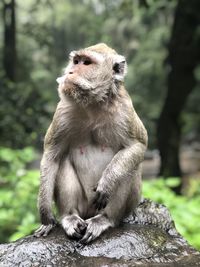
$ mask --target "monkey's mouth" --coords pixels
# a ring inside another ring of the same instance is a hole
[[[76,103],[81,105],[83,106],[87,106],[93,102],[93,100],[90,94],[91,94],[91,91],[87,88],[82,87],[78,82],[74,82],[70,79],[64,78],[64,79],[61,77],[63,79],[59,80],[60,84],[59,85],[59,89],[64,95],[68,96],[73,99]]]
[[[84,79],[80,77],[75,79],[74,80],[72,76],[69,77],[63,76],[56,79],[59,84],[59,90],[64,93],[64,95],[68,96],[73,99],[76,103],[82,105],[82,106],[86,106],[95,104],[99,104],[107,102],[109,100],[111,100],[116,93],[115,92],[116,90],[110,86],[110,80],[108,79],[103,82],[97,82],[95,83],[84,78]]]
[[[59,85],[66,89],[71,87],[75,87],[78,89],[76,90],[86,91],[93,90],[95,89],[91,82],[89,81],[90,80],[84,79],[80,77],[78,79],[77,75],[75,79],[71,74],[70,77],[69,77],[65,75],[62,76],[57,78],[56,80]]]

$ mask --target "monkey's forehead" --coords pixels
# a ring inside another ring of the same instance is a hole
[[[81,56],[88,56],[93,58],[99,61],[103,60],[106,57],[108,57],[108,55],[117,55],[117,52],[113,49],[104,43],[99,43],[92,46],[82,49],[78,51],[74,51],[69,55],[72,57],[76,56],[74,55]]]
[[[81,49],[83,50],[76,51],[72,51],[69,55],[70,58],[73,58],[77,56],[80,57],[89,57],[93,60],[98,62],[102,62],[106,59],[110,60],[117,63],[124,62],[126,61],[124,56],[120,55],[113,53],[115,54],[108,54],[110,53],[104,54],[106,53],[100,53],[95,51],[91,51],[87,49]]]
[[[89,57],[94,60],[100,62],[104,61],[105,57],[105,55],[94,51],[89,51],[85,49],[82,50],[76,51],[74,51],[70,52],[69,57],[72,58],[77,57],[75,56],[84,57]]]

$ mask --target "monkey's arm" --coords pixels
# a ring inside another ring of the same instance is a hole
[[[40,218],[42,225],[35,231],[34,236],[38,237],[43,236],[47,236],[48,234],[56,224],[57,223],[55,218],[52,212],[52,203],[54,191],[55,184],[55,180],[58,169],[58,162],[56,162],[53,156],[53,149],[51,150],[45,149],[45,151],[42,158],[40,170],[40,185],[38,199],[38,206],[40,217]]]
[[[67,143],[68,131],[65,129],[69,129],[68,111],[66,103],[59,102],[51,124],[49,128],[45,137],[44,144],[44,152],[41,163],[40,172],[41,172],[40,179],[40,186],[38,198],[38,207],[42,224],[40,228],[36,230],[34,235],[37,237],[44,236],[48,235],[48,234],[55,225],[57,223],[52,211],[52,205],[55,187],[55,182],[59,167],[60,161],[64,151],[66,154],[67,147]]]
[[[58,162],[56,162],[53,158],[51,154],[54,151],[45,151],[41,162],[41,166],[40,170],[41,176],[40,186],[38,200],[38,206],[40,215],[41,223],[45,225],[51,224],[55,224],[55,219],[52,213],[52,209],[51,209],[54,191],[55,180],[58,169]]]
[[[44,153],[41,161],[40,174],[41,172],[40,179],[40,186],[38,200],[38,206],[41,220],[42,224],[46,225],[55,223],[54,217],[52,213],[52,204],[55,186],[55,181],[59,166],[61,155],[62,157],[63,147],[62,140],[64,139],[63,137],[65,134],[65,130],[62,126],[61,128],[63,117],[62,113],[64,109],[62,107],[60,103],[59,103],[56,111],[54,115],[53,120],[46,134],[44,142]],[[65,124],[68,126],[67,118]]]
[[[57,223],[57,222],[52,212],[52,203],[54,191],[55,178],[58,170],[58,163],[54,161],[54,160],[51,155],[51,152],[46,150],[43,155],[43,159],[42,157],[40,172],[41,172],[40,179],[40,186],[38,198],[38,206],[40,217],[40,218],[42,225],[35,231],[34,236],[38,237],[43,236],[47,236],[48,234]]]
[[[129,185],[129,182],[132,177],[133,171],[137,169],[139,165],[143,160],[145,151],[147,146],[147,135],[146,130],[136,114],[135,124],[138,128],[132,130],[130,135],[124,146],[113,158],[103,173],[101,178],[96,189],[96,196],[94,200],[94,204],[97,209],[105,208],[110,198],[115,191],[118,184],[123,181]]]

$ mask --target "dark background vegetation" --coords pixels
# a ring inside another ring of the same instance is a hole
[[[40,158],[44,134],[49,124],[58,99],[56,79],[61,73],[68,60],[68,53],[72,50],[88,46],[100,42],[105,42],[127,57],[129,71],[126,80],[126,86],[132,98],[135,108],[146,126],[149,136],[149,151],[145,162],[153,166],[154,155],[160,155],[159,159],[161,163],[158,170],[155,174],[163,178],[158,178],[144,182],[144,195],[169,206],[179,231],[196,247],[200,249],[200,222],[199,218],[200,192],[199,180],[200,176],[200,63],[200,0],[194,0],[117,0],[113,1],[99,0],[61,0],[57,1],[49,0],[0,0],[0,153],[0,242],[11,241],[29,233],[38,226],[36,202],[39,179],[38,164],[33,171],[34,161]],[[195,168],[185,168],[186,164]],[[186,155],[190,155],[188,161]]]

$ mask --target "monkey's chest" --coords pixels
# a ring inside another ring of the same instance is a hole
[[[120,132],[118,131],[116,126],[115,123],[111,123],[109,124],[105,124],[104,126],[96,127],[91,131],[92,141],[95,143],[101,145],[99,146],[104,146],[109,147],[113,149],[113,151],[118,152],[116,151],[120,150],[122,141],[121,138],[122,136]]]
[[[115,153],[112,148],[107,146],[108,145],[101,144],[103,145],[97,145],[85,143],[82,143],[72,148],[70,153],[72,157],[73,163],[82,169],[87,169],[88,167],[92,167],[99,166],[99,168],[104,168],[110,161],[114,155]]]
[[[78,176],[81,182],[84,186],[86,191],[90,188],[91,190],[91,186],[95,185],[97,182],[101,177],[103,172],[109,163],[112,159],[115,153],[112,149],[113,148],[108,147],[105,145],[97,145],[85,143],[82,143],[72,148],[70,153],[71,155],[71,159],[76,170]]]

